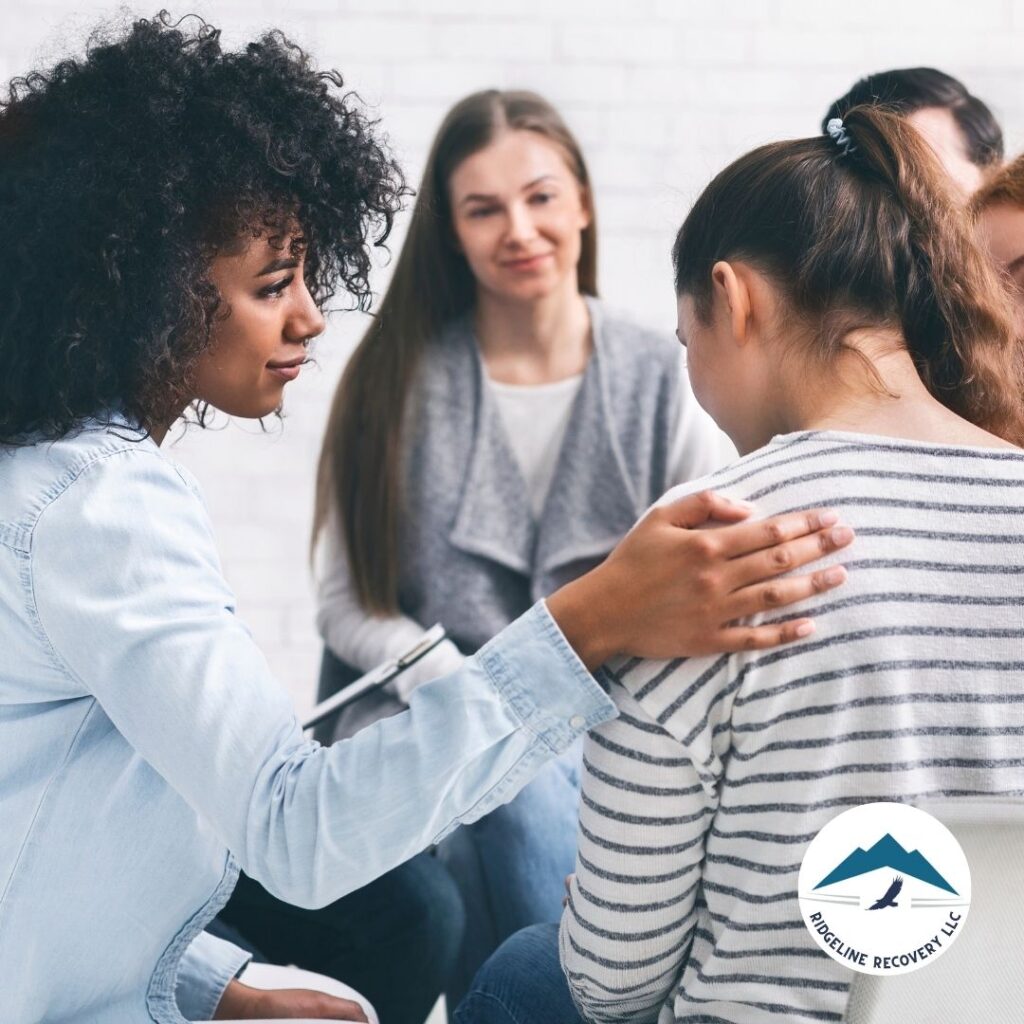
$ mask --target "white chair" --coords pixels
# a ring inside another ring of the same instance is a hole
[[[244,983],[255,988],[269,990],[297,988],[313,989],[331,995],[360,1003],[370,1024],[379,1024],[376,1012],[367,1000],[353,989],[331,978],[295,967],[287,967],[267,964],[249,963],[238,979]],[[310,1019],[291,1019],[290,1024],[324,1024]],[[274,1021],[249,1020],[244,1024],[279,1024]],[[195,1022],[195,1024],[212,1024],[212,1022]],[[231,1024],[231,1022],[218,1022],[218,1024]]]
[[[1024,1021],[1024,971],[1021,964],[1021,950],[1024,945],[1024,803],[994,799],[981,799],[968,803],[961,801],[926,803],[918,805],[944,823],[960,841],[971,871],[971,905],[962,934],[942,957],[912,973],[889,977],[855,974],[845,1018],[847,1024],[1006,1024]]]

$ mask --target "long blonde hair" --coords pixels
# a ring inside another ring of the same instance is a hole
[[[403,247],[378,313],[349,361],[333,399],[319,461],[312,541],[314,546],[332,507],[336,509],[358,598],[366,610],[381,614],[397,611],[401,435],[403,410],[424,345],[450,321],[473,308],[477,285],[466,261],[455,245],[448,189],[450,177],[461,162],[488,145],[505,130],[533,131],[560,146],[591,207],[590,224],[581,232],[581,253],[577,269],[579,291],[596,296],[596,227],[592,209],[589,177],[580,147],[557,111],[543,98],[533,92],[486,90],[468,96],[450,109],[433,142]]]

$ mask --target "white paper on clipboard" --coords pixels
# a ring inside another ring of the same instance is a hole
[[[445,639],[446,631],[442,625],[436,623],[406,652],[379,665],[315,707],[302,722],[303,731],[310,729],[368,693],[384,686],[426,655]]]

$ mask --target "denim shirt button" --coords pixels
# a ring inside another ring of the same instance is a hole
[[[587,722],[584,716],[578,714],[573,716],[569,720],[569,725],[574,729],[578,730],[583,728]]]

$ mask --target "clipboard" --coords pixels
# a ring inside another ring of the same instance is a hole
[[[446,637],[446,632],[442,624],[435,624],[410,648],[402,654],[379,665],[324,701],[317,704],[301,723],[303,731],[311,729],[369,693],[382,688],[439,645]]]

